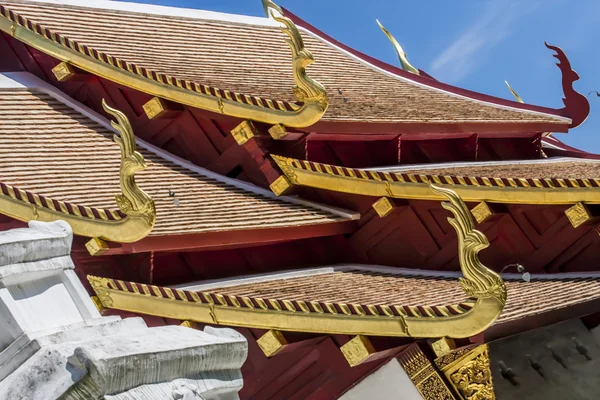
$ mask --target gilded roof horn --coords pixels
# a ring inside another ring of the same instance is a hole
[[[402,68],[407,71],[420,76],[419,70],[409,63],[407,56],[403,49],[399,43],[389,31],[377,20],[376,21],[383,32],[388,38],[394,46],[399,58]]]
[[[524,101],[520,97],[510,85],[505,79],[505,83],[509,90],[512,94],[516,100],[517,101],[520,103],[524,103]]]

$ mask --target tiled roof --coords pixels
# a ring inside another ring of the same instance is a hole
[[[229,286],[218,287],[218,284],[212,284],[209,290],[201,286],[188,289],[229,296],[297,301],[370,305],[381,305],[410,307],[415,306],[439,306],[464,302],[466,297],[455,277],[436,276],[430,272],[425,272],[421,275],[403,272],[373,272],[366,269],[356,270],[342,268],[318,274],[280,279],[273,279]],[[508,293],[506,305],[496,324],[507,322],[595,300],[600,299],[600,277],[562,277],[558,275],[555,279],[545,276],[541,279],[534,276],[529,283],[517,278],[505,278]]]
[[[117,209],[114,195],[120,193],[119,180],[120,148],[112,139],[113,132],[45,91],[39,89],[15,88],[1,88],[0,93],[0,179],[3,185],[7,185],[55,200],[83,206],[104,209]],[[294,202],[276,198],[259,189],[232,180],[220,179],[194,171],[142,147],[143,143],[138,142],[138,150],[146,158],[148,169],[136,173],[136,180],[142,190],[146,191],[156,203],[157,219],[152,235],[163,235],[309,225],[336,222],[348,219],[338,213],[321,209],[308,203]],[[179,205],[168,194],[173,190]]]
[[[26,1],[1,1],[0,5],[16,14],[79,43],[118,59],[175,78],[234,92],[287,102],[295,102],[292,90],[294,83],[292,72],[290,51],[284,41],[285,35],[271,22],[265,22],[261,25],[219,20],[156,15],[152,13],[137,12]],[[336,48],[306,31],[301,29],[305,44],[317,61],[308,70],[309,75],[322,83],[326,88],[330,101],[330,106],[322,121],[348,121],[413,123],[504,122],[537,123],[542,122],[565,126],[569,120],[556,116],[504,107],[455,95],[382,72]]]
[[[555,161],[549,160],[546,162],[513,162],[483,163],[480,165],[475,164],[467,166],[460,164],[455,166],[440,164],[436,166],[418,167],[387,168],[379,170],[380,171],[414,174],[448,176],[460,176],[467,177],[471,176],[492,178],[535,179],[555,178],[556,179],[600,179],[600,162],[596,161],[570,160],[564,159]]]

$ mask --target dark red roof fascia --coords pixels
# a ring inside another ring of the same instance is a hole
[[[353,220],[346,221],[291,227],[212,232],[188,234],[159,236],[149,236],[135,243],[114,244],[110,243],[108,252],[103,254],[107,255],[140,253],[152,251],[158,252],[179,251],[210,250],[222,250],[235,248],[266,245],[289,241],[316,237],[331,236],[355,232],[358,227],[358,222]]]

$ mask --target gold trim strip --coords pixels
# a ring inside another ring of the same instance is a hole
[[[566,185],[563,180],[557,180],[562,186],[554,186],[550,179],[531,179],[534,184],[527,187],[519,187],[513,179],[506,180],[512,184],[506,186],[501,178],[481,178],[485,185],[476,186],[468,184],[463,177],[456,177],[460,184],[456,184],[450,176],[434,176],[431,180],[445,182],[439,187],[452,188],[464,201],[471,202],[506,203],[511,204],[575,204],[579,202],[590,204],[600,204],[600,187],[583,186],[573,187]],[[292,184],[345,193],[364,195],[375,197],[389,197],[405,199],[442,200],[443,197],[431,191],[427,183],[419,182],[415,179],[410,181],[403,180],[401,174],[395,174],[399,181],[381,181],[373,179],[358,178],[354,176],[343,176],[324,172],[320,173],[307,168],[300,168],[295,164],[293,159],[273,155],[272,157]],[[548,185],[542,185],[543,180]]]

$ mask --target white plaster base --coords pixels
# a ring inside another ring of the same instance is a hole
[[[244,337],[233,330],[206,328],[204,332],[180,326],[149,328],[141,318],[101,317],[73,270],[74,266],[69,255],[72,237],[70,226],[62,221],[51,223],[30,222],[30,229],[19,229],[0,233],[0,399],[5,400],[163,400],[235,400],[243,382],[240,369],[247,356],[247,343]]]

